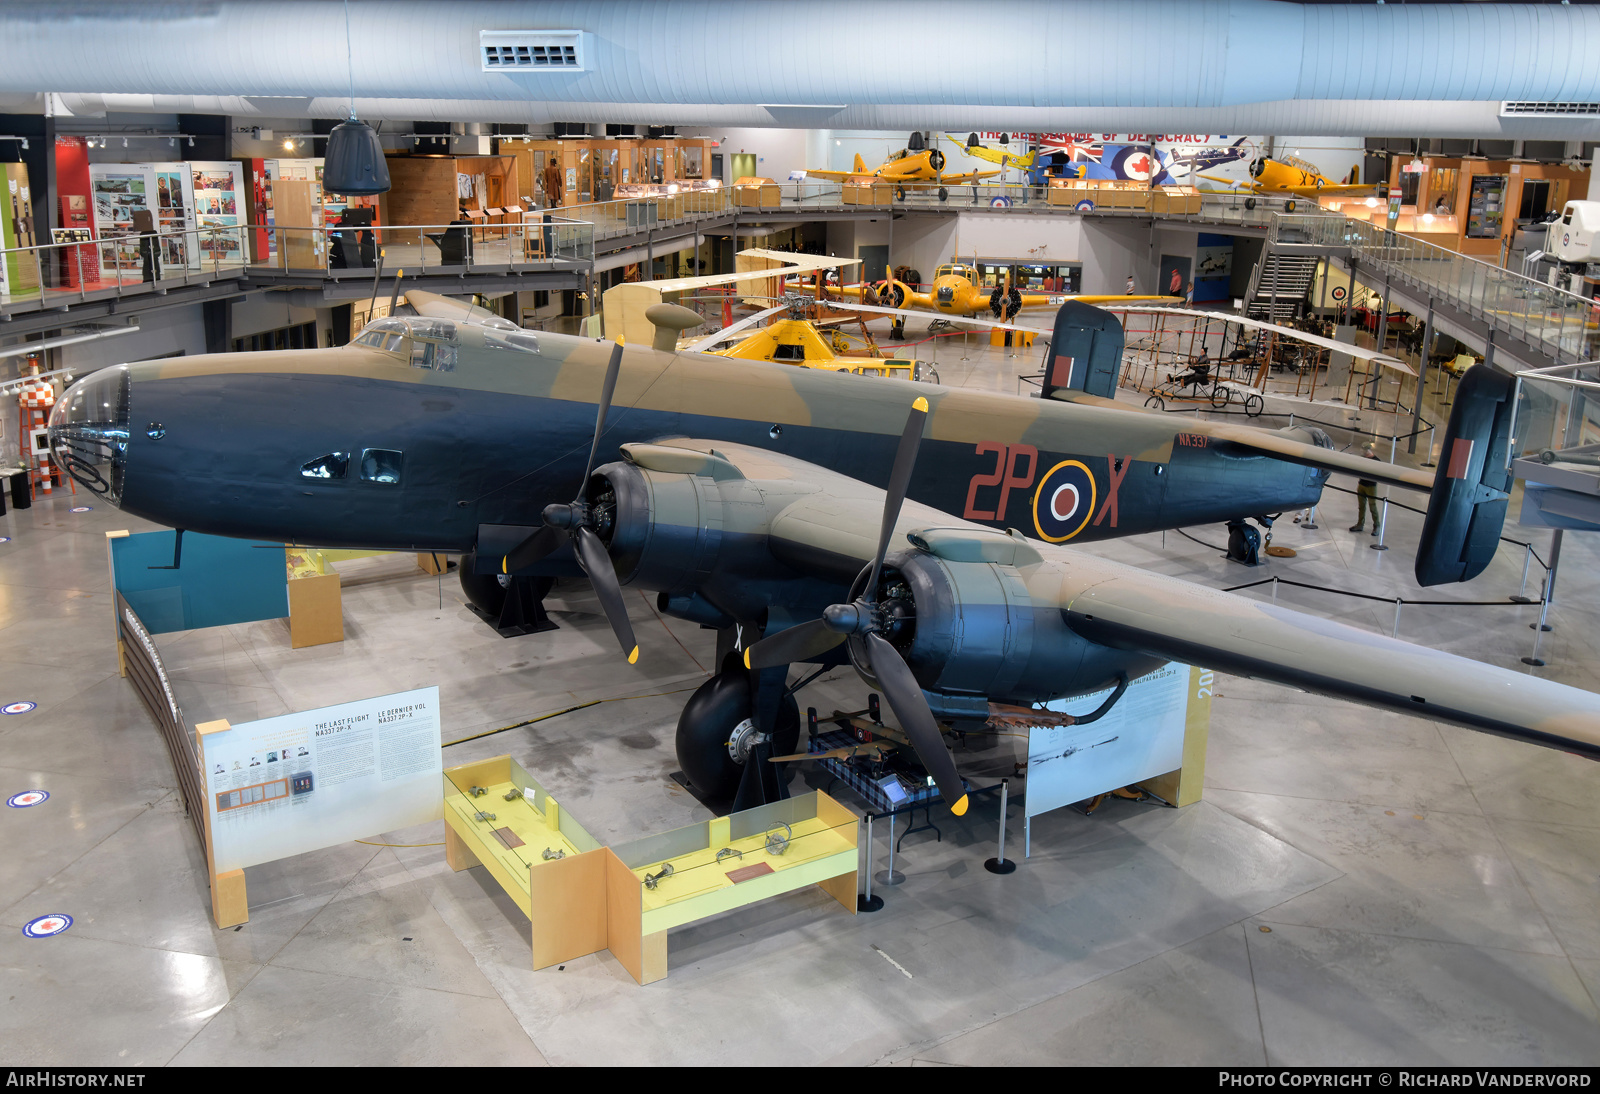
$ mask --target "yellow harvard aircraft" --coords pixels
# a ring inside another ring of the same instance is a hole
[[[868,169],[859,153],[854,157],[854,168],[850,171],[806,170],[806,177],[840,181],[863,176],[882,179],[896,185],[895,199],[904,200],[906,188],[925,188],[937,186],[942,191],[947,185],[965,185],[998,176],[1000,172],[971,172],[949,175],[942,174],[946,159],[941,150],[934,148],[916,152],[902,150],[891,155],[885,163],[874,169]]]
[[[1376,188],[1375,184],[1337,183],[1323,176],[1315,165],[1291,155],[1280,160],[1260,156],[1251,163],[1250,172],[1253,181],[1248,183],[1216,176],[1202,175],[1198,177],[1236,187],[1243,186],[1258,195],[1283,195],[1311,196],[1359,192],[1373,192]]]
[[[998,318],[1009,320],[1025,307],[1059,306],[1069,300],[1090,304],[1146,300],[1178,300],[1162,296],[1025,294],[1014,286],[986,288],[979,283],[976,268],[958,261],[938,266],[928,292],[919,292],[902,282],[890,278],[876,287],[869,285],[847,286],[830,291],[859,300],[865,304],[899,308],[931,310],[947,316],[967,317],[986,312]]]

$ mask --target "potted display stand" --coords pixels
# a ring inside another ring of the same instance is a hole
[[[782,893],[818,885],[854,915],[856,910],[859,818],[820,791],[607,848],[601,846],[509,755],[447,769],[444,775],[447,862],[457,871],[483,864],[530,919],[533,968],[538,969],[607,949],[641,985],[666,977],[668,930]]]

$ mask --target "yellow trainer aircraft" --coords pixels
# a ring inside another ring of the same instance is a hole
[[[902,150],[891,155],[887,161],[875,169],[868,169],[860,154],[855,155],[853,169],[849,171],[807,170],[806,177],[840,181],[861,177],[879,178],[896,186],[895,198],[903,201],[906,189],[938,187],[942,192],[948,185],[965,185],[998,176],[1000,172],[969,172],[950,175],[943,174],[946,158],[941,150],[933,148],[915,152]]]
[[[945,138],[972,157],[978,158],[1005,168],[1009,167],[1027,171],[1034,167],[1035,153],[1030,151],[1019,154],[1011,152],[1004,148],[991,148],[976,142],[975,133],[965,145],[947,134]]]
[[[1305,160],[1290,156],[1281,160],[1264,157],[1257,157],[1250,165],[1251,182],[1245,183],[1223,177],[1207,175],[1198,176],[1209,181],[1222,183],[1234,188],[1243,187],[1258,195],[1278,195],[1313,196],[1363,192],[1370,193],[1377,189],[1376,184],[1338,183],[1326,178],[1315,165]]]
[[[968,317],[985,312],[1008,321],[1026,307],[1059,306],[1070,299],[1087,304],[1104,304],[1119,301],[1177,299],[1161,296],[1026,294],[1014,287],[986,287],[980,284],[976,267],[960,262],[951,262],[938,267],[928,292],[924,293],[892,278],[876,286],[868,285],[847,286],[829,291],[857,299],[866,304],[896,308],[932,310],[946,316]]]

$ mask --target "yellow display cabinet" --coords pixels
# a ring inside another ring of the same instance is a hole
[[[611,952],[642,985],[665,977],[668,930],[781,894],[817,885],[852,913],[856,913],[859,821],[854,814],[823,792],[814,791],[801,796],[701,822],[608,849],[613,858],[608,878]]]
[[[443,780],[447,863],[456,871],[483,865],[530,920],[533,968],[538,969],[607,949],[641,986],[666,977],[668,933],[673,928],[783,893],[818,885],[854,915],[857,906],[858,817],[824,793],[816,792],[608,848],[602,847],[509,755],[446,769]]]
[[[884,180],[870,176],[852,176],[841,183],[841,203],[848,205],[887,206],[892,203],[894,192],[893,186]]]

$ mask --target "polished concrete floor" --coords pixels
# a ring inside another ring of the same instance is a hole
[[[1115,802],[1088,818],[1066,809],[1036,819],[1032,857],[1009,877],[986,873],[998,821],[994,802],[906,839],[883,911],[852,917],[819,891],[796,893],[672,932],[667,979],[642,989],[605,953],[534,973],[529,967],[528,923],[481,868],[453,874],[443,862],[440,822],[249,869],[250,922],[234,931],[213,928],[201,854],[155,726],[115,667],[104,531],[148,527],[106,507],[60,494],[0,520],[0,700],[38,703],[37,710],[0,718],[0,791],[49,790],[46,804],[0,812],[0,1058],[15,1064],[855,1063],[1600,1064],[1600,766],[1559,753],[1225,676],[1214,706],[1204,801],[1179,811]],[[637,669],[622,664],[587,586],[563,582],[549,601],[559,631],[502,641],[467,611],[453,577],[437,580],[397,556],[346,565],[344,644],[292,651],[282,620],[162,636],[160,645],[186,718],[243,720],[438,683],[450,741],[595,698],[615,701],[446,749],[446,764],[511,752],[601,840],[621,841],[707,816],[671,777],[676,712],[712,662],[711,632],[656,616],[645,596],[629,594],[643,652]],[[1220,558],[1221,528],[1151,535],[1084,548],[1218,588],[1270,575],[1383,596],[1421,596],[1409,576],[1420,517],[1394,510],[1385,553],[1351,532],[1353,497],[1328,490],[1315,531],[1282,520],[1275,540],[1299,552],[1251,571]],[[1600,598],[1592,539],[1569,535],[1540,675],[1593,689],[1600,660]],[[1534,608],[1407,607],[1400,636],[1513,669],[1532,647]],[[1011,391],[1032,363],[974,343],[939,348],[946,383]],[[1283,586],[1282,603],[1388,633],[1394,613],[1386,604]],[[1508,545],[1486,575],[1437,599],[1499,600],[1518,590],[1523,551]],[[802,705],[858,707],[865,690],[849,671],[835,671],[800,694]],[[969,772],[1002,771],[1020,753],[1000,737],[957,757]],[[61,936],[30,940],[19,928],[48,912],[76,918]],[[1548,533],[1511,526],[1506,534],[1547,549]]]

